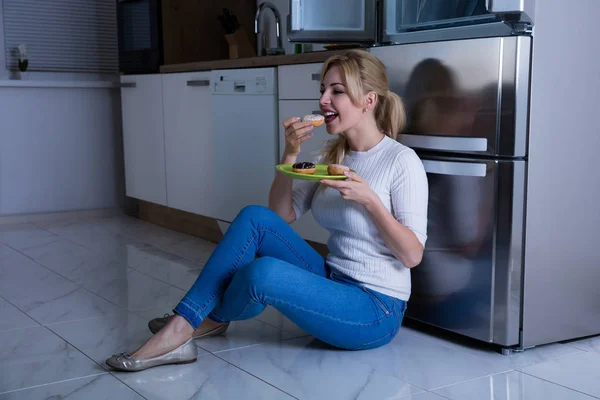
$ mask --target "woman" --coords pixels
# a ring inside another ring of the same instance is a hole
[[[374,348],[390,342],[399,329],[410,293],[410,269],[420,263],[426,238],[428,188],[426,174],[415,152],[394,140],[406,120],[400,97],[389,91],[385,67],[376,57],[364,51],[353,50],[327,60],[322,71],[320,107],[326,118],[327,133],[338,136],[324,151],[321,162],[343,164],[357,172],[349,172],[345,181],[324,180],[320,182],[297,181],[278,173],[273,181],[269,198],[269,208],[250,206],[243,209],[233,222],[192,287],[174,310],[174,316],[152,320],[149,328],[157,333],[133,354],[115,355],[106,361],[111,367],[126,371],[136,371],[163,364],[194,362],[198,353],[193,338],[223,333],[229,321],[254,318],[270,304],[309,334],[336,347],[353,350]],[[288,225],[310,209],[317,222],[331,233],[328,245],[330,252],[326,261]],[[310,138],[312,126],[294,117],[284,122],[286,143],[281,163],[295,163],[302,143]]]

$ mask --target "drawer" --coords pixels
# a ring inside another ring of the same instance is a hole
[[[320,73],[324,63],[315,63],[313,64],[306,64],[282,66],[278,67],[278,81],[279,99],[299,99],[314,100],[320,98]]]

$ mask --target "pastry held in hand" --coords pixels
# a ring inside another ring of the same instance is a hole
[[[344,175],[344,173],[350,171],[350,168],[344,165],[338,164],[329,164],[327,169],[329,175]]]
[[[310,162],[300,162],[293,164],[292,169],[293,172],[304,174],[314,174],[316,170],[316,167],[314,163]]]
[[[308,114],[310,115],[305,115],[301,120],[307,122],[310,121],[314,127],[322,126],[325,121],[325,120],[324,116],[316,114]]]

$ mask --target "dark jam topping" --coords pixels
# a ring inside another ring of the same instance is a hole
[[[315,168],[315,164],[310,162],[301,162],[293,164],[293,168],[296,169],[310,169]]]

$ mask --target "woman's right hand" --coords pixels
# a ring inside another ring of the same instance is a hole
[[[312,137],[312,133],[309,132],[314,128],[310,121],[303,121],[298,117],[293,117],[283,122],[285,129],[285,154],[293,156],[300,154],[300,145],[304,142]]]

